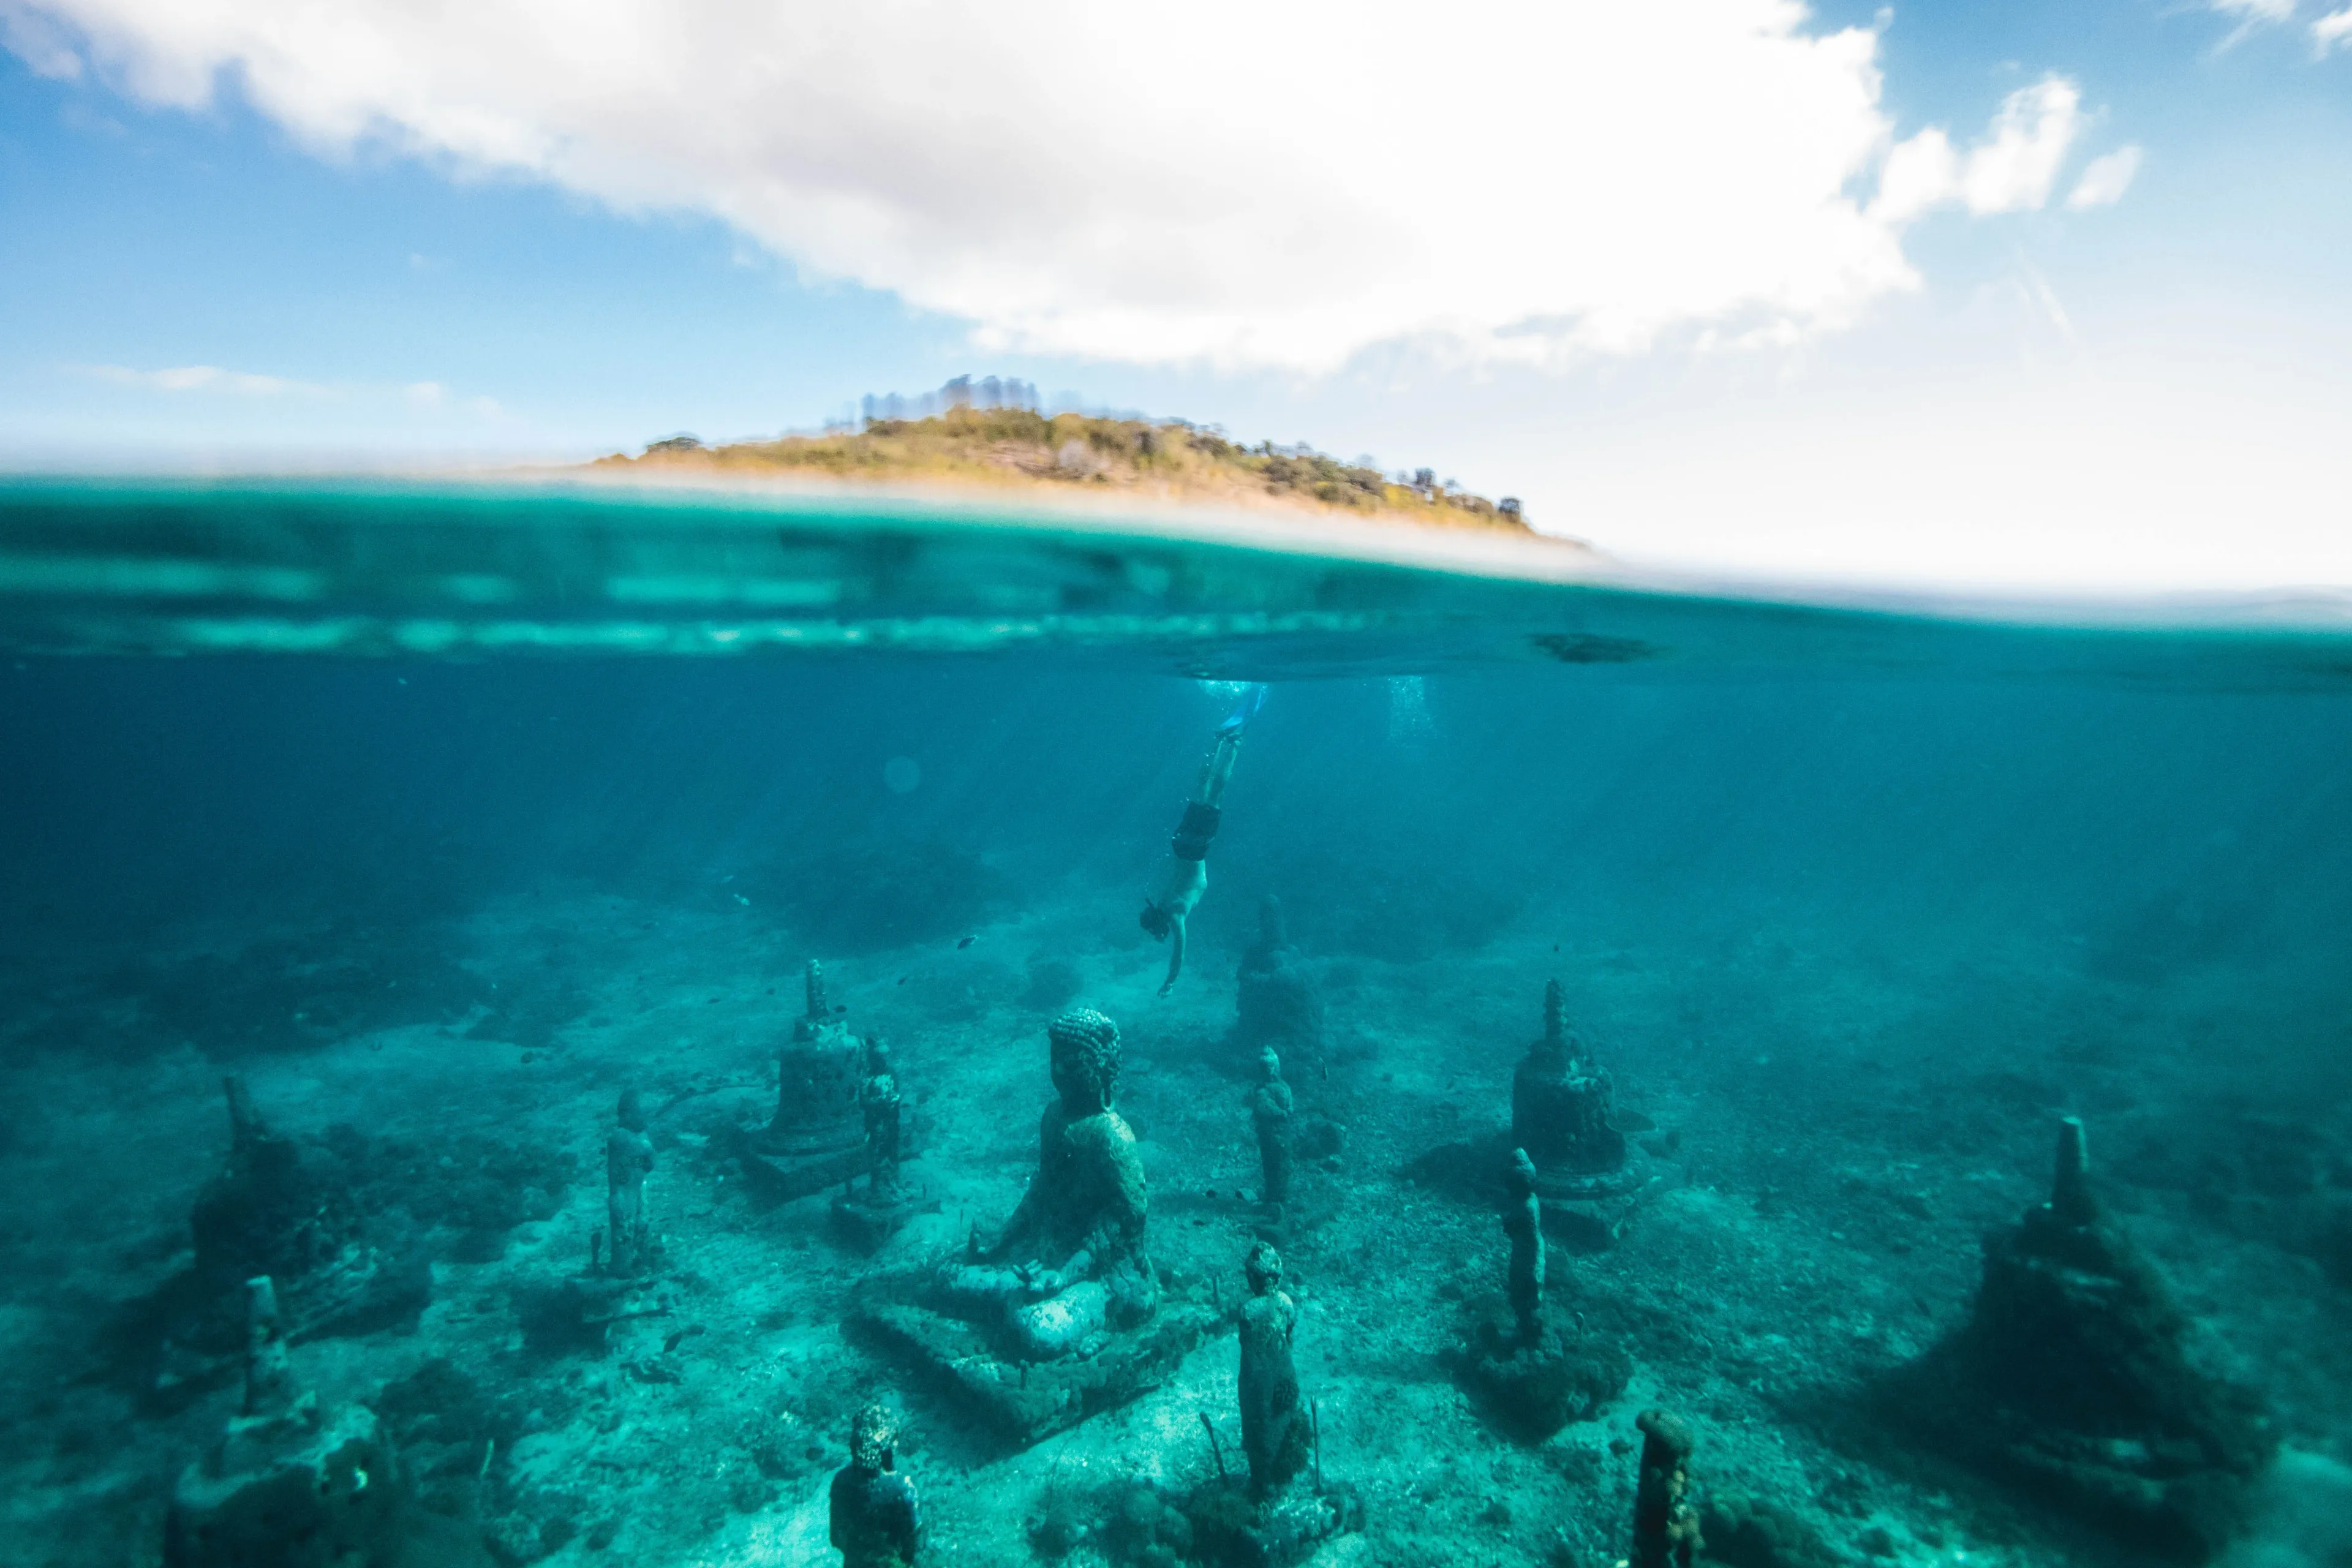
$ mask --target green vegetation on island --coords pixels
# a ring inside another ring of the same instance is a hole
[[[1441,483],[1425,468],[1401,481],[1370,466],[1346,463],[1306,447],[1239,444],[1213,429],[1186,423],[1065,413],[1049,416],[1024,407],[954,405],[921,417],[866,419],[861,429],[712,446],[685,436],[655,442],[637,458],[617,454],[597,461],[599,468],[709,472],[745,477],[781,474],[837,481],[979,486],[1036,486],[1112,492],[1197,504],[1267,504],[1445,526],[1495,527],[1530,532],[1516,498],[1494,500]]]

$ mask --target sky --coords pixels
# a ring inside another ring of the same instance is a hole
[[[1800,579],[2054,591],[2352,586],[2352,5],[2340,0],[2164,0],[1874,6],[1699,0],[1316,6],[1202,0],[1181,12],[1034,0],[1009,27],[1001,9],[916,0],[849,7],[718,0],[0,0],[0,467],[394,468],[588,458],[686,429],[713,440],[818,427],[870,393],[924,391],[956,374],[1018,376],[1072,404],[1182,417],[1521,497],[1532,521],[1643,564]]]

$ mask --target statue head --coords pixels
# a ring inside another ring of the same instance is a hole
[[[1244,1274],[1254,1294],[1264,1295],[1278,1288],[1282,1280],[1285,1267],[1278,1252],[1270,1243],[1261,1240],[1255,1244],[1244,1261]]]
[[[891,1075],[894,1070],[890,1050],[886,1041],[878,1037],[869,1037],[864,1041],[866,1070],[869,1076]]]
[[[1066,1110],[1076,1115],[1089,1115],[1108,1109],[1115,1095],[1120,1063],[1119,1036],[1116,1024],[1102,1013],[1087,1008],[1072,1008],[1056,1018],[1049,1028],[1052,1078]]]
[[[1524,1149],[1514,1149],[1504,1173],[1505,1184],[1514,1199],[1523,1199],[1534,1192],[1538,1173],[1531,1160]]]
[[[646,1130],[648,1120],[637,1089],[631,1088],[623,1091],[619,1099],[616,1114],[619,1126],[632,1132],[642,1133]]]
[[[1259,1064],[1262,1082],[1270,1083],[1279,1081],[1281,1078],[1281,1065],[1278,1054],[1272,1047],[1265,1047],[1260,1052]]]
[[[891,1412],[880,1403],[870,1403],[860,1408],[853,1418],[849,1444],[852,1463],[859,1468],[873,1470],[886,1470],[893,1468],[898,1423]]]

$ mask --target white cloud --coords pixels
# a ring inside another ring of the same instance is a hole
[[[2237,17],[2241,23],[2223,42],[2223,48],[2235,44],[2258,25],[2283,25],[2294,19],[2300,9],[2300,0],[2207,0],[2210,9],[2222,15]],[[2337,47],[2352,47],[2352,5],[2315,17],[2307,26],[2315,58],[2324,58]]]
[[[2134,179],[2142,161],[2143,150],[2136,144],[2127,146],[2094,159],[2087,164],[2064,204],[2069,209],[2077,210],[2113,205],[2124,195]]]
[[[803,0],[604,0],[588,15],[551,0],[362,0],[291,7],[276,0],[0,0],[8,14],[64,24],[89,65],[147,103],[198,108],[228,79],[252,103],[322,153],[373,142],[474,171],[523,172],[626,210],[710,214],[817,279],[850,279],[973,323],[981,346],[1118,358],[1328,368],[1368,343],[1420,336],[1471,358],[1549,361],[1581,352],[1638,350],[1674,331],[1769,343],[1848,323],[1878,298],[1918,284],[1901,247],[1904,224],[1939,203],[1985,215],[2042,206],[2080,120],[2077,89],[2055,79],[2011,96],[1986,137],[1962,155],[1940,130],[1898,143],[1882,102],[1875,31],[1817,31],[1797,0],[1657,0],[1528,6],[1512,0],[1456,0],[1439,21],[1406,0],[1373,0],[1347,11],[1261,0],[1201,0],[1179,15],[1086,0],[1034,0],[1018,16],[954,0],[847,7]]]
[[[109,384],[171,393],[210,392],[255,396],[271,396],[291,395],[321,395],[328,390],[320,386],[269,375],[235,371],[209,365],[192,365],[143,371],[117,365],[87,366],[87,374]]]
[[[2297,8],[2298,0],[2210,0],[2210,8],[2222,15],[2237,16],[2247,22],[2281,23],[2290,18]]]
[[[83,71],[83,62],[67,31],[54,20],[30,8],[0,0],[0,46],[17,56],[37,74],[58,79],[77,80]]]
[[[2051,78],[2007,96],[1984,139],[1962,155],[1942,130],[1930,128],[1894,146],[1886,157],[1872,214],[1887,226],[1900,225],[1936,206],[1959,204],[1977,216],[2037,209],[2046,205],[2058,172],[2083,125],[2079,89],[2063,79]]]
[[[435,418],[461,415],[477,423],[504,420],[507,412],[498,401],[487,395],[463,395],[442,382],[425,380],[395,386],[366,384],[323,384],[207,365],[142,369],[107,364],[66,367],[71,372],[112,385],[162,394],[215,394],[255,398],[294,397],[310,401],[340,403],[360,409],[387,410],[396,405],[419,417]]]

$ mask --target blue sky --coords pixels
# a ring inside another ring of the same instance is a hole
[[[798,115],[761,105],[824,99],[822,75],[740,83],[723,48],[590,60],[534,57],[530,0],[502,0],[509,27],[485,73],[407,30],[398,0],[354,0],[390,40],[359,66],[271,28],[258,1],[31,0],[11,11],[0,94],[0,458],[16,466],[372,464],[593,455],[686,428],[717,438],[816,426],[866,392],[919,390],[966,371],[1449,475],[1633,557],[1803,574],[2188,586],[2352,580],[2341,447],[2351,447],[2352,47],[2320,48],[2315,4],[1834,6],[1771,23],[1769,0],[1659,0],[1697,46],[1599,6],[1530,44],[1528,75],[1481,86],[1512,12],[1465,6],[1457,55],[1433,61],[1416,121],[1397,133],[1312,101],[1286,120],[1200,85],[1219,58],[1157,62],[1109,30],[1075,36],[1034,78],[1019,57],[908,55],[899,36],[832,40],[894,77]],[[1753,195],[1781,168],[1864,142],[1836,226],[1818,223],[1821,192]],[[1937,131],[1950,155],[1912,211],[1894,211],[1892,171]],[[2070,207],[2086,168],[2122,156],[2133,166],[2114,200]],[[1362,11],[1363,57],[1409,75],[1413,51]],[[2023,162],[1969,162],[1995,142],[2006,105],[2019,116]],[[1097,49],[1119,92],[1061,106]],[[740,20],[710,0],[694,9],[718,39]],[[1153,97],[1156,78],[1182,69],[1193,96]],[[1627,100],[1578,108],[1623,77]]]

